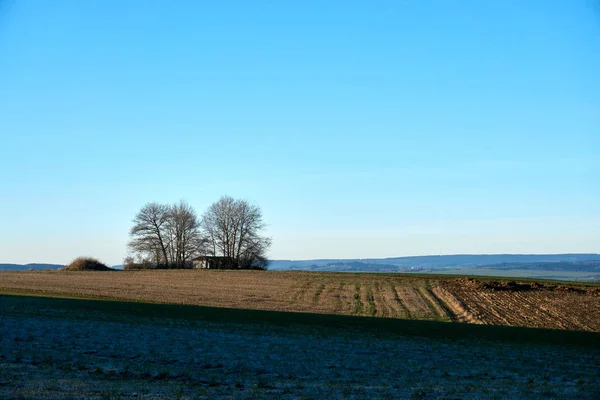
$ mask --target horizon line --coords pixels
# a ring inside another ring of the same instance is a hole
[[[600,253],[592,252],[577,253],[571,252],[566,253],[464,253],[442,254],[433,254],[417,255],[403,256],[381,257],[375,257],[325,258],[288,259],[282,258],[272,258],[267,261],[308,261],[331,260],[380,260],[402,258],[434,257],[463,256],[557,256],[562,255],[566,256],[571,255],[591,255],[600,257]],[[62,263],[46,262],[34,262],[22,263],[0,262],[0,265],[5,264],[22,265],[22,266],[38,264],[59,265],[67,265]],[[111,264],[114,265],[123,265],[121,264]]]

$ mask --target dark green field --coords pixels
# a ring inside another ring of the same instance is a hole
[[[600,334],[596,333],[347,316],[109,301],[1,295],[0,303],[0,398],[390,398],[597,398],[600,393]]]

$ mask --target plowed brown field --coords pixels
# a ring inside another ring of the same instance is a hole
[[[457,301],[463,308],[462,313],[467,322],[473,322],[480,321],[485,324],[504,325],[577,330],[600,331],[600,292],[599,288],[564,285],[543,284],[539,285],[526,285],[522,288],[509,286],[497,288],[492,280],[491,285],[472,279],[457,279],[440,282],[441,286],[454,296]]]
[[[36,293],[65,296],[106,298],[139,301],[237,308],[401,318],[460,322],[595,331],[600,332],[600,299],[598,286],[536,284],[532,285],[502,286],[488,281],[462,278],[415,275],[364,274],[291,272],[161,270],[157,271],[83,272],[54,271],[50,272],[0,272],[0,292]]]

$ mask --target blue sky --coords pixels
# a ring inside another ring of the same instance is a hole
[[[145,202],[187,200],[200,213],[223,194],[246,199],[261,206],[273,244],[270,256],[277,259],[375,257],[428,254],[600,252],[600,8],[591,0],[474,1],[416,0],[374,1],[59,1],[9,1],[0,5],[0,262],[67,262],[79,255],[93,255],[110,264],[120,263],[126,252],[127,235],[133,217]]]

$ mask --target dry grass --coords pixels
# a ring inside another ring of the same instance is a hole
[[[294,272],[165,270],[148,271],[96,272],[3,272],[0,276],[0,291],[51,294],[65,296],[107,298],[135,301],[198,305],[218,307],[367,316],[507,325],[595,331],[600,332],[600,297],[594,294],[594,289],[570,291],[535,290],[522,292],[494,291],[450,277],[397,275]]]

